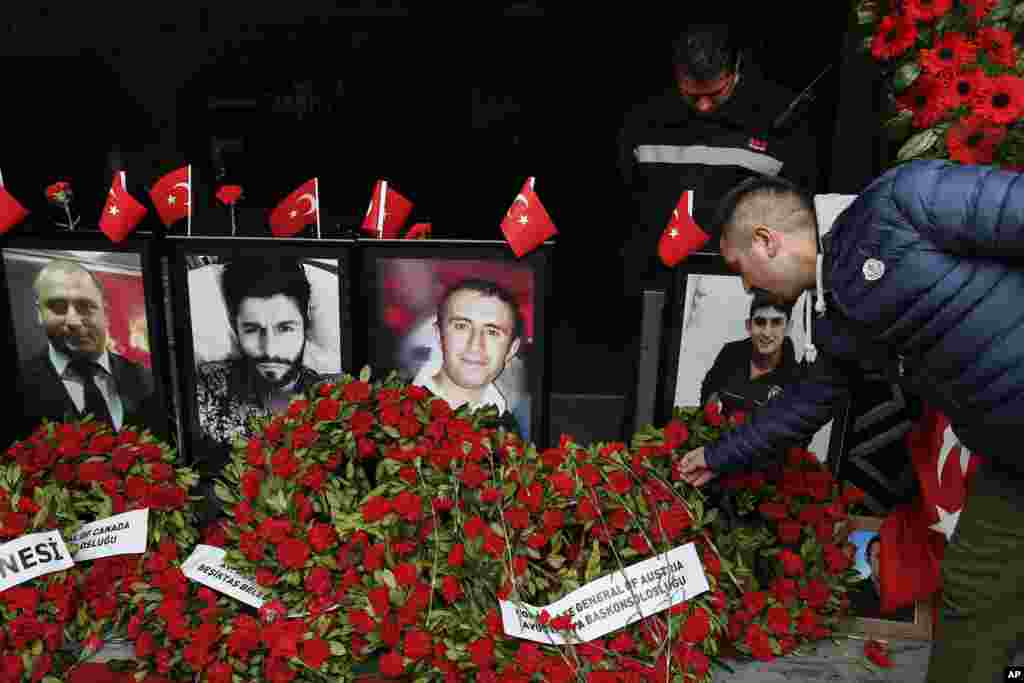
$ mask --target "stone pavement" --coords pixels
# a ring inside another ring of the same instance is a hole
[[[924,641],[889,640],[889,651],[893,666],[887,669],[869,670],[864,664],[863,649],[864,641],[843,637],[836,646],[832,640],[820,641],[814,648],[804,647],[813,653],[806,656],[790,656],[769,662],[728,660],[724,662],[734,670],[733,674],[714,668],[713,683],[797,683],[806,682],[863,683],[924,683],[932,644]],[[1012,664],[1024,665],[1024,652],[1019,650]]]

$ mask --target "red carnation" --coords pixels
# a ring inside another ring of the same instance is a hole
[[[633,484],[632,480],[626,472],[620,470],[612,472],[608,475],[609,486],[616,494],[624,495],[630,492],[633,488]]]
[[[951,94],[945,82],[932,76],[922,75],[903,93],[896,98],[898,107],[903,110],[913,111],[912,125],[918,128],[929,128],[940,120],[950,108]]]
[[[752,613],[758,613],[763,610],[766,604],[766,594],[762,591],[751,591],[743,594],[742,599],[745,610]]]
[[[393,501],[394,510],[405,520],[409,522],[417,521],[422,516],[422,500],[419,496],[407,491],[402,491]]]
[[[371,388],[369,384],[362,381],[352,381],[344,386],[342,390],[343,399],[351,403],[357,403],[366,401],[370,398],[371,392]]]
[[[878,27],[878,31],[871,43],[871,53],[876,60],[887,60],[901,55],[913,46],[917,39],[917,32],[916,23],[911,19],[903,15],[891,15],[883,18]]]
[[[348,622],[353,628],[362,633],[367,634],[375,630],[376,625],[372,617],[364,610],[350,610],[348,616]]]
[[[999,0],[963,0],[966,7],[969,8],[971,18],[977,23],[984,21],[992,11],[999,3]]]
[[[401,586],[410,586],[416,583],[418,578],[419,572],[415,564],[409,563],[403,563],[394,568],[394,573],[397,582]]]
[[[688,441],[689,437],[689,431],[687,425],[679,420],[672,420],[665,426],[664,433],[665,445],[671,449],[677,449]]]
[[[800,599],[806,601],[809,607],[815,609],[819,609],[826,604],[831,595],[831,590],[827,584],[818,579],[811,579],[806,586],[799,588],[799,595]]]
[[[986,51],[990,60],[996,64],[1009,68],[1014,68],[1018,60],[1013,33],[1007,30],[990,27],[985,27],[978,30],[978,40],[980,47]]]
[[[795,544],[799,541],[802,530],[802,525],[797,521],[790,519],[785,519],[778,522],[777,530],[780,541],[784,544]]]
[[[555,509],[549,509],[544,512],[542,517],[543,527],[546,533],[551,534],[561,529],[565,522],[564,514],[561,510]]]
[[[781,521],[787,519],[788,515],[788,509],[787,505],[780,503],[767,502],[760,504],[759,509],[760,513],[765,517],[772,520]]]
[[[277,545],[277,553],[280,563],[287,569],[299,569],[303,567],[310,555],[310,547],[304,541],[297,539],[288,539]]]
[[[362,436],[368,433],[371,429],[375,421],[373,414],[365,411],[356,411],[350,419],[350,429],[355,436]]]
[[[888,654],[886,645],[878,641],[872,640],[867,640],[864,646],[864,653],[872,662],[881,667],[888,668],[892,666],[892,662]]]
[[[809,636],[813,634],[818,625],[817,615],[815,611],[812,609],[807,608],[802,611],[798,618],[797,629],[799,633],[805,636]]]
[[[791,622],[788,610],[783,607],[772,607],[767,610],[767,621],[769,629],[777,635],[783,635],[789,632]]]
[[[403,650],[406,657],[415,661],[426,657],[430,655],[433,648],[433,644],[430,634],[418,629],[411,629],[405,636],[403,646]]]
[[[254,501],[259,497],[261,486],[263,481],[263,477],[262,473],[256,470],[248,470],[241,478],[241,486],[243,495],[248,499]]]
[[[548,477],[548,480],[558,494],[564,497],[569,497],[573,495],[575,491],[575,481],[573,477],[567,473],[563,472],[557,472]]]
[[[464,468],[460,478],[463,484],[470,488],[479,488],[482,484],[488,480],[488,474],[476,463],[468,462]]]
[[[786,576],[801,576],[804,572],[804,564],[802,558],[798,555],[787,549],[779,553],[779,558],[783,566],[783,570]]]
[[[966,164],[991,164],[994,158],[995,150],[1003,141],[1006,137],[1007,132],[1006,127],[989,122],[978,116],[973,116],[959,121],[948,130],[946,141],[951,159]]]
[[[368,600],[373,609],[376,619],[384,619],[390,612],[390,593],[387,586],[379,586],[368,591]]]

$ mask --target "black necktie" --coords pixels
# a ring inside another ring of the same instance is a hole
[[[84,389],[85,407],[82,417],[86,414],[92,414],[97,421],[104,422],[114,428],[113,421],[106,402],[95,381],[95,376],[101,369],[99,365],[93,362],[85,360],[76,360],[69,365],[79,376],[82,380]]]

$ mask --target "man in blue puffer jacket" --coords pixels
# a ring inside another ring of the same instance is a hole
[[[929,665],[928,682],[1000,680],[1024,628],[1024,461],[1019,444],[1024,423],[1024,175],[981,166],[966,166],[935,160],[908,162],[880,176],[839,216],[827,237],[819,238],[813,203],[797,188],[777,178],[754,178],[736,187],[721,203],[716,224],[721,230],[721,253],[731,268],[741,273],[746,289],[766,292],[782,301],[794,301],[804,290],[815,290],[813,323],[808,325],[810,368],[805,380],[758,412],[752,420],[709,446],[685,454],[678,466],[685,479],[699,487],[715,476],[764,463],[789,447],[806,441],[831,418],[832,407],[849,394],[851,382],[867,368],[885,369],[893,380],[949,416],[956,434],[967,449],[986,454],[943,560],[944,600]]]

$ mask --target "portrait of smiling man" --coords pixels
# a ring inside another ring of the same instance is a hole
[[[440,344],[442,359],[441,368],[435,371],[427,365],[420,371],[412,383],[425,387],[448,402],[453,409],[468,404],[472,410],[489,405],[496,406],[501,420],[511,427],[514,423],[507,400],[495,383],[520,348],[523,325],[516,302],[512,295],[494,282],[480,279],[466,279],[449,289],[439,303],[435,330]]]
[[[128,360],[110,349],[110,297],[99,278],[79,263],[67,260],[52,260],[39,271],[33,283],[37,319],[47,338],[47,349],[21,366],[22,382],[31,390],[23,391],[20,399],[25,422],[18,429],[21,436],[27,436],[44,417],[52,421],[72,421],[91,414],[95,419],[110,424],[116,432],[127,424],[157,430],[154,377],[148,368]]]

